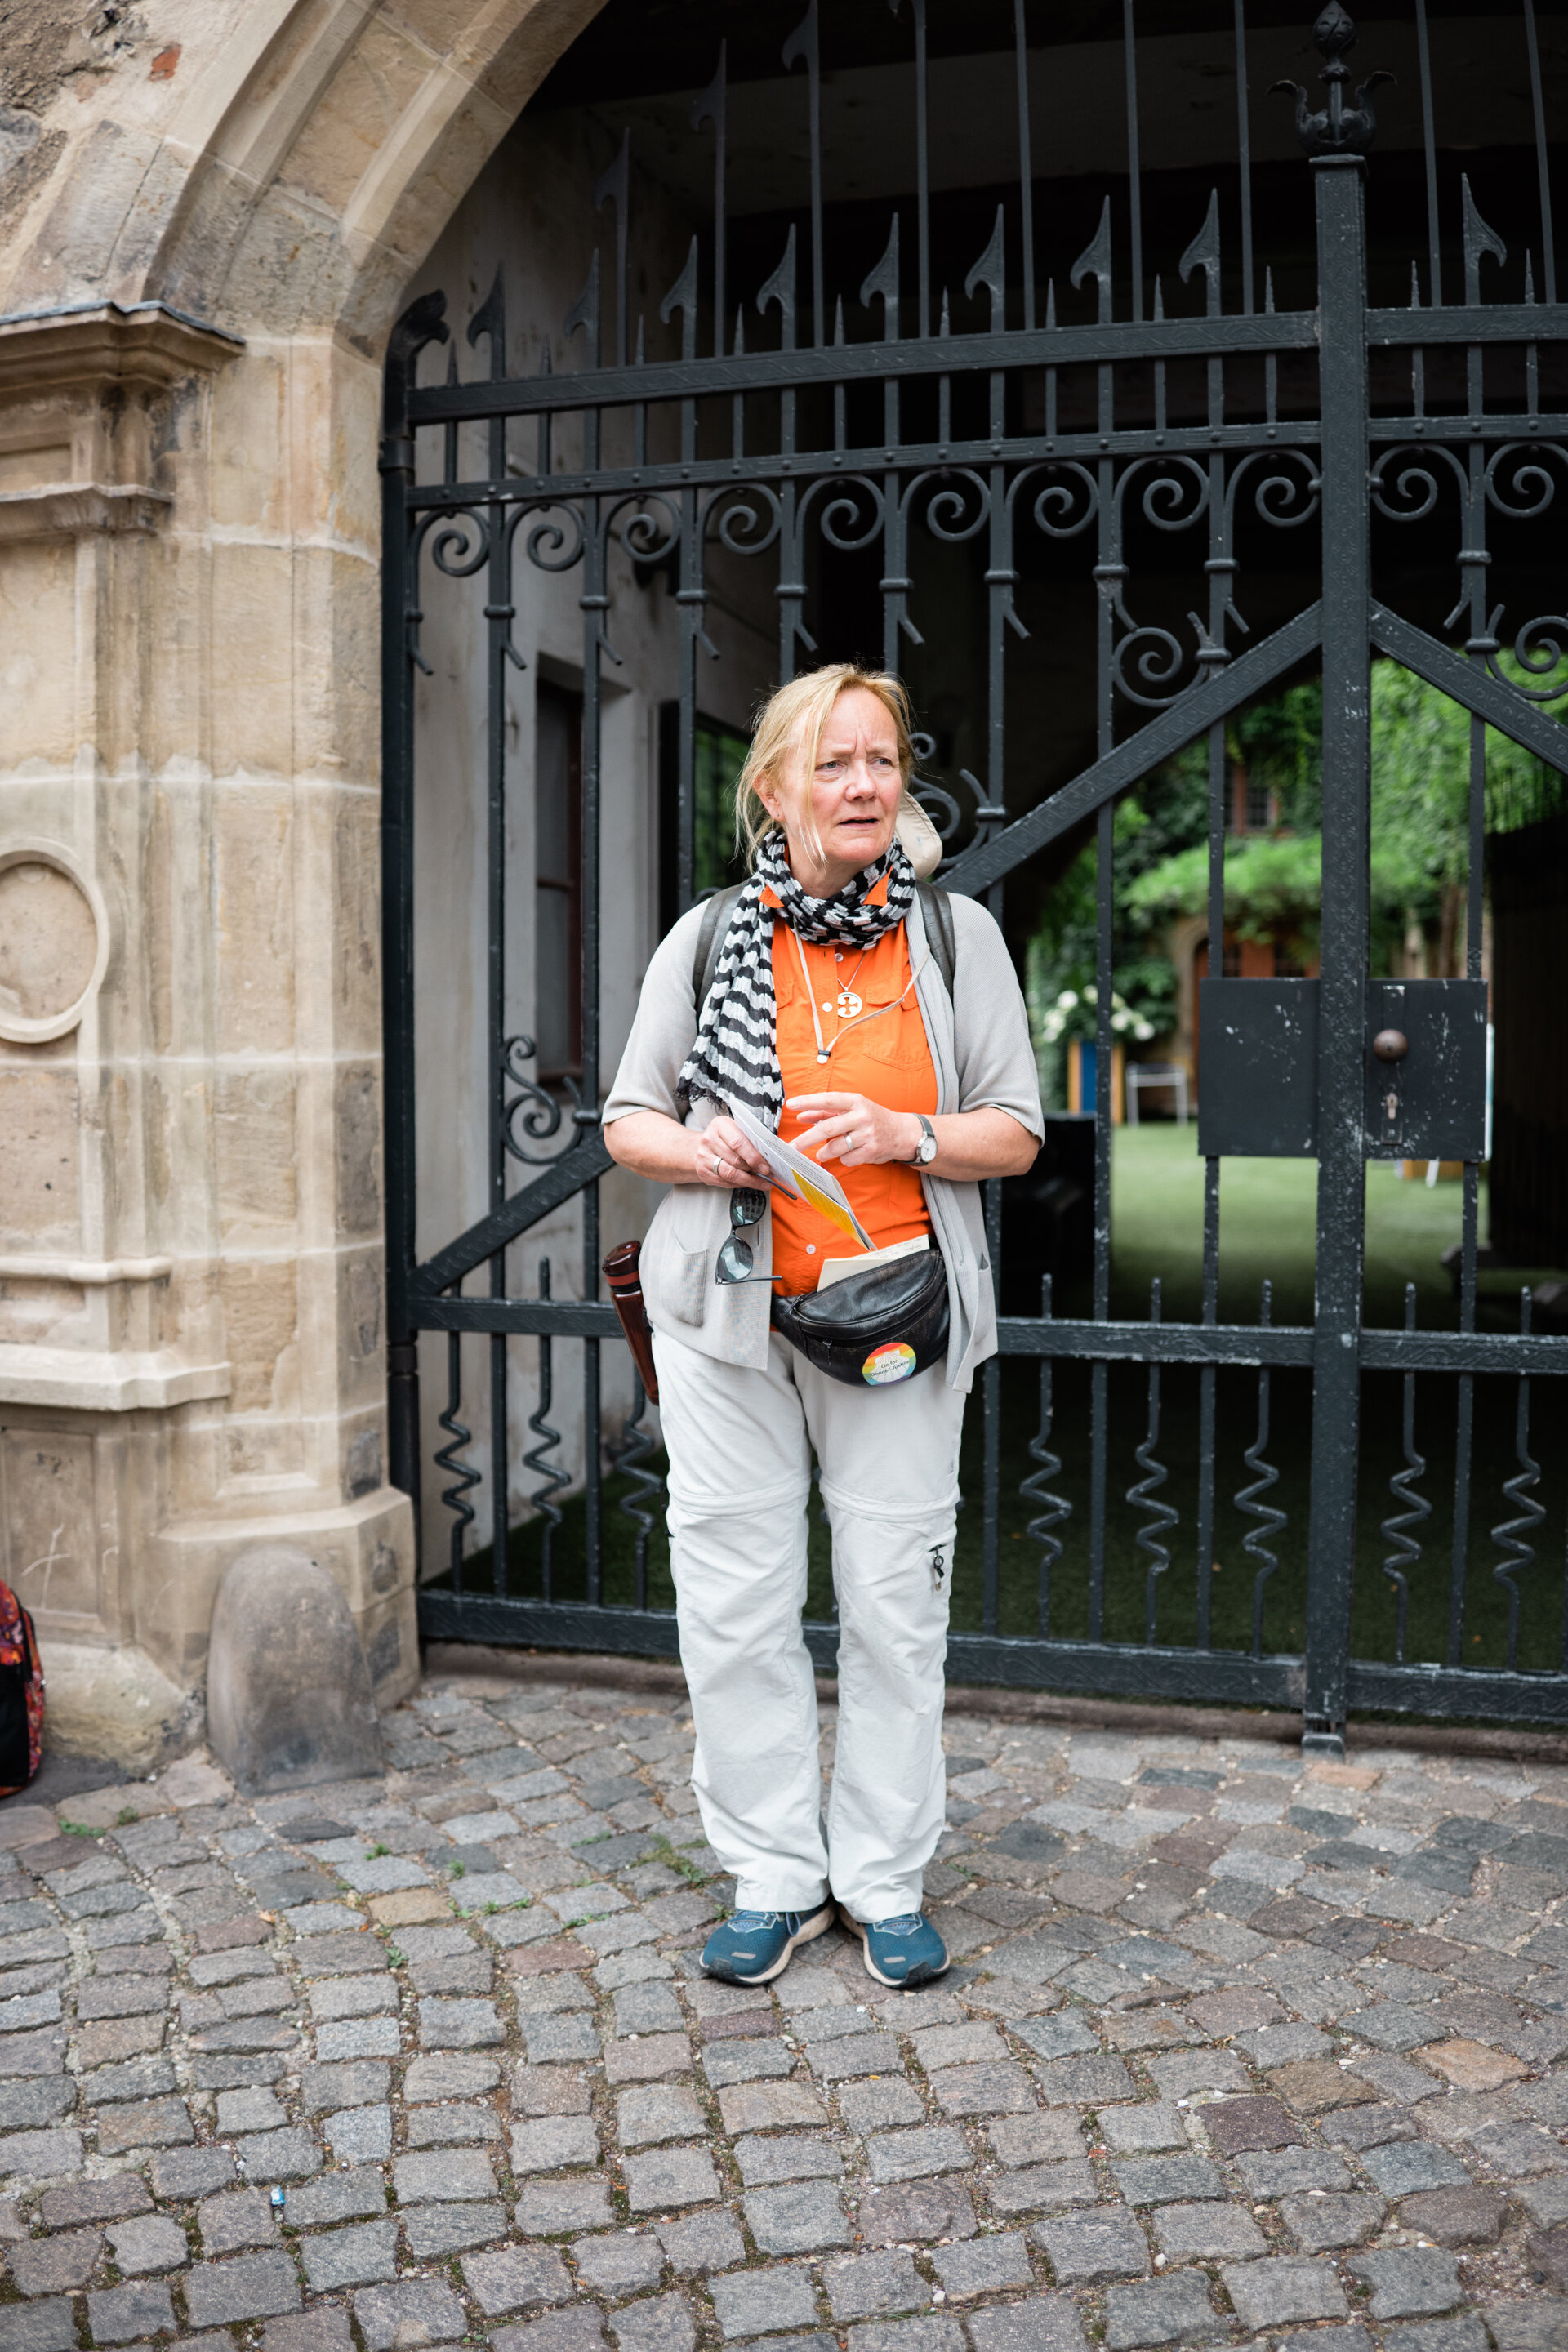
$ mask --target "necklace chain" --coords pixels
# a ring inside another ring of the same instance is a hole
[[[849,1029],[898,1010],[914,986],[929,957],[929,949],[918,970],[911,971],[910,977],[897,999],[867,1013],[858,1010],[860,1003],[846,984],[839,990],[839,1016],[841,1026],[831,1042],[825,1042],[815,992],[800,936],[791,929],[791,936],[795,945],[812,1018],[819,1064],[827,1065],[836,1047]],[[858,1011],[846,1020],[842,1007],[847,998],[856,1005]],[[866,948],[849,978],[856,977],[869,948]]]
[[[835,1010],[841,1024],[859,1014],[863,1009],[863,1000],[854,992],[853,983],[868,951],[868,948],[863,948],[851,972],[844,981],[837,991]]]

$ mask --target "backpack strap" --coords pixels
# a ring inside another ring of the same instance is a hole
[[[692,970],[692,982],[695,1013],[700,1025],[704,1003],[714,981],[717,965],[732,916],[744,885],[734,885],[715,893],[706,900],[695,943]]]
[[[953,998],[956,961],[955,936],[949,893],[929,880],[921,880],[916,886],[930,950],[950,999]]]

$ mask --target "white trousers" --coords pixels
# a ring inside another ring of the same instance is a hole
[[[775,1333],[765,1371],[723,1363],[656,1333],[661,1423],[670,1464],[668,1519],[680,1645],[697,1733],[692,1780],[708,1839],[738,1882],[737,1908],[809,1911],[830,1891],[858,1919],[877,1921],[920,1909],[923,1872],[944,1826],[945,1788],[941,1728],[963,1395],[946,1387],[941,1364],[899,1386],[857,1391],[819,1372]],[[837,1741],[824,1834],[814,1671],[802,1633],[813,1450],[831,1528],[839,1623]]]

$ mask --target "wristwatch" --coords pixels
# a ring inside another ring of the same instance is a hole
[[[922,1114],[915,1114],[922,1129],[922,1136],[910,1164],[924,1167],[931,1163],[937,1155],[939,1146],[933,1127],[929,1118]]]

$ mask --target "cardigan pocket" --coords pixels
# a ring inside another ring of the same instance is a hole
[[[706,1320],[711,1270],[713,1226],[711,1204],[717,1196],[694,1187],[672,1187],[660,1202],[649,1226],[643,1251],[644,1288],[650,1317],[656,1329],[673,1322],[694,1328],[702,1326]]]
[[[686,1251],[672,1247],[668,1253],[668,1303],[670,1313],[679,1320],[691,1326],[701,1326],[705,1320],[709,1284],[710,1253],[705,1250]]]

